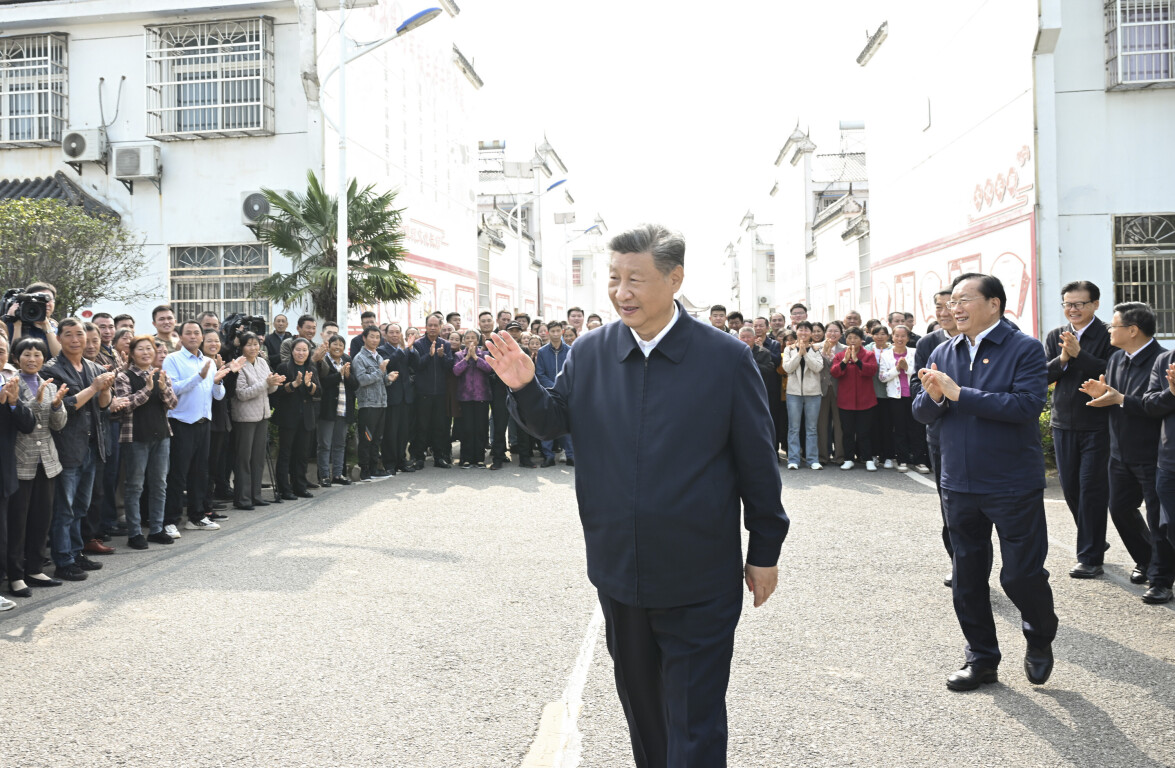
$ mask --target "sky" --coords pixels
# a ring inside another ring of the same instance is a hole
[[[702,5],[660,0],[598,0],[588,3],[559,0],[459,0],[461,14],[453,20],[455,39],[486,84],[478,94],[478,140],[506,139],[512,157],[511,142],[538,143],[544,135],[568,167],[567,184],[584,221],[598,211],[613,232],[643,221],[656,221],[682,232],[687,241],[685,294],[700,304],[723,300],[729,282],[722,268],[723,253],[748,208],[766,209],[776,174],[774,159],[797,123],[810,131],[820,149],[835,150],[840,119],[861,119],[861,69],[854,60],[884,16],[883,3],[847,0],[834,3],[752,0],[731,2],[709,13],[692,9]]]

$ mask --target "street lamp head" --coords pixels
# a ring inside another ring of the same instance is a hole
[[[419,27],[435,18],[443,12],[441,8],[434,7],[419,12],[411,16],[396,28],[397,37],[403,35]]]
[[[561,185],[565,183],[568,179],[562,179],[547,187],[546,190],[548,192]]]

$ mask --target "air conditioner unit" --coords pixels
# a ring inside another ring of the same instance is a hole
[[[242,224],[249,227],[256,227],[260,225],[260,220],[271,212],[271,205],[263,192],[256,190],[241,193],[240,198],[241,206],[240,211]],[[278,194],[284,197],[290,193],[285,190],[273,190]]]
[[[761,305],[765,305],[769,303],[769,297],[765,296],[760,296],[757,302]]]
[[[71,129],[64,134],[61,145],[63,160],[68,163],[95,162],[105,162],[107,150],[107,140],[105,131],[101,129],[83,129],[75,130]]]
[[[143,180],[150,180],[155,181],[161,178],[162,171],[160,149],[157,144],[145,144],[116,147],[113,151],[114,175],[117,179],[126,181]]]

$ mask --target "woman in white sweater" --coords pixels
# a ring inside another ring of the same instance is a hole
[[[825,362],[820,346],[812,341],[812,324],[807,321],[801,321],[794,327],[797,337],[796,343],[785,348],[781,368],[787,375],[788,449],[788,470],[797,470],[802,456],[806,464],[813,470],[819,470],[823,468],[819,461],[818,440],[818,425],[822,399],[822,373]],[[801,454],[800,428],[802,421],[806,433],[804,444],[806,455]]]
[[[925,428],[912,417],[913,396],[910,383],[915,374],[915,350],[908,347],[909,329],[902,324],[893,328],[893,344],[878,353],[879,363],[878,379],[886,384],[888,398],[883,404],[890,409],[898,472],[908,472],[911,464],[918,473],[928,474]]]

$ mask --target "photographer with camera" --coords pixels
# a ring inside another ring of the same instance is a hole
[[[51,357],[61,354],[61,346],[56,336],[57,326],[51,319],[55,308],[56,288],[49,283],[39,282],[29,285],[24,291],[10,290],[5,294],[3,315],[11,345],[23,337],[37,338],[45,342]]]

